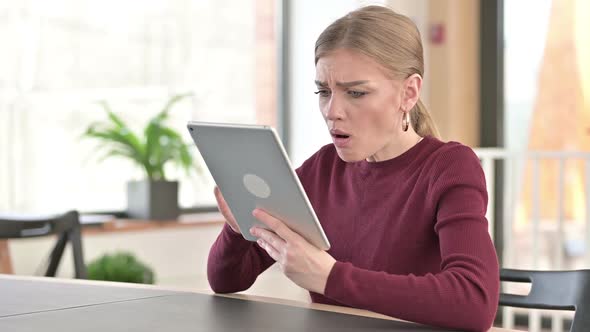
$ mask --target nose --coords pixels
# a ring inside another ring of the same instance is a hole
[[[330,97],[329,101],[324,105],[323,115],[326,120],[333,121],[340,120],[344,118],[344,113],[343,106],[337,95],[333,93]]]

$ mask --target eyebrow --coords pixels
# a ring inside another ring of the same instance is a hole
[[[358,81],[342,82],[337,82],[336,85],[341,87],[345,87],[346,88],[358,85],[369,83],[369,81],[367,80],[356,80]],[[322,87],[327,87],[327,83],[316,80],[315,81],[316,85]]]

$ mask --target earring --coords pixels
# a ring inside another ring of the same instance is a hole
[[[409,128],[410,122],[410,112],[406,111],[401,111],[403,112],[402,125],[402,129],[405,133]]]

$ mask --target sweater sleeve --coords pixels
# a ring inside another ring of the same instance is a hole
[[[420,275],[397,275],[358,268],[349,263],[337,262],[329,275],[324,295],[344,304],[377,312],[409,321],[455,329],[475,331],[485,331],[491,327],[497,309],[499,286],[499,267],[494,247],[489,235],[485,215],[487,204],[487,196],[484,177],[479,161],[471,149],[464,146],[459,146],[440,157],[431,174],[432,178],[427,200],[433,200],[436,208],[436,219],[434,228],[439,240],[441,259],[441,268],[439,273]]]
[[[274,263],[274,260],[261,248],[255,243],[244,239],[242,235],[232,230],[227,223],[226,223],[210,250],[208,258],[207,269],[208,281],[213,291],[217,293],[229,293],[242,291],[248,289],[254,282],[258,276]]]

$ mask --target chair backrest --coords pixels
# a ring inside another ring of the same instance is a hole
[[[590,325],[590,270],[554,271],[539,271],[504,269],[500,269],[500,281],[531,283],[531,289],[528,295],[520,295],[501,293],[499,303],[500,305],[517,307],[542,309],[563,310],[575,310],[574,320],[570,331],[575,332],[582,331],[586,331]]]
[[[75,274],[76,278],[86,278],[86,270],[83,258],[83,252],[79,219],[79,215],[77,211],[70,211],[63,214],[48,216],[0,215],[0,239],[9,239],[26,238],[53,235],[57,235],[58,239],[51,252],[48,267],[45,276],[55,276],[58,267],[66,245],[68,241],[71,242],[74,261]]]
[[[10,215],[6,215],[0,214],[0,239],[4,239],[25,238],[58,234],[68,230],[75,226],[78,221],[78,213],[75,211],[70,211],[66,213],[57,215],[44,216]]]

